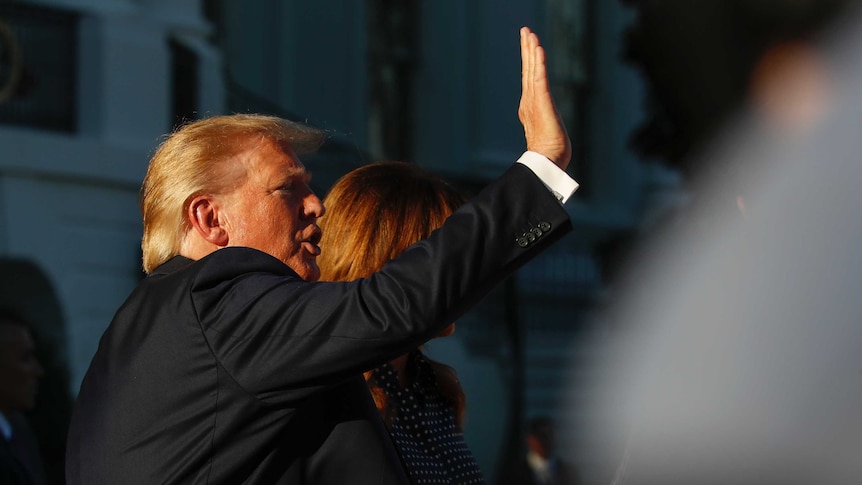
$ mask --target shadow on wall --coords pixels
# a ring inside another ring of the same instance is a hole
[[[48,485],[64,483],[64,466],[65,444],[72,403],[69,391],[69,380],[65,347],[66,335],[63,313],[52,285],[45,273],[34,263],[24,260],[0,258],[0,307],[8,308],[20,315],[31,325],[38,359],[44,369],[45,374],[41,380],[35,407],[28,417],[38,441],[45,467]]]

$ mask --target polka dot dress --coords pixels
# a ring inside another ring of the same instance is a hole
[[[411,479],[415,484],[485,484],[484,479],[476,461],[456,427],[453,409],[439,392],[434,371],[420,352],[416,351],[410,355],[408,365],[415,365],[416,372],[413,384],[404,389],[399,386],[396,370],[389,364],[385,364],[374,371],[374,378],[387,395],[393,408],[397,409],[390,433]]]

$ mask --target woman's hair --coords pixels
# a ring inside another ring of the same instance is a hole
[[[318,259],[322,280],[335,281],[349,281],[370,276],[413,244],[426,238],[444,222],[465,200],[463,194],[441,178],[427,172],[415,165],[403,162],[384,162],[369,165],[353,170],[335,183],[324,200],[327,214],[318,221],[323,231],[321,243],[322,252]],[[461,427],[465,406],[464,394],[454,371],[449,367],[430,360],[442,394],[454,407],[457,425]],[[382,389],[372,380],[368,382],[377,406],[388,425],[394,417]],[[366,373],[367,380],[371,373]]]
[[[235,156],[255,146],[265,139],[289,145],[298,156],[316,150],[325,139],[325,132],[311,127],[272,116],[249,114],[237,114],[212,117],[184,125],[168,136],[157,149],[150,162],[140,193],[143,224],[142,250],[144,271],[148,273],[180,252],[181,245],[190,227],[186,212],[191,199],[202,194],[216,194],[231,190],[243,182],[244,172],[238,172],[231,162]]]
[[[450,184],[412,164],[401,162],[385,162],[368,165],[351,171],[335,183],[323,201],[328,213],[319,221],[324,234],[321,242],[322,254],[317,258],[323,279],[334,281],[349,281],[370,276],[413,244],[428,237],[433,231],[441,226],[448,216],[464,202],[463,196]]]

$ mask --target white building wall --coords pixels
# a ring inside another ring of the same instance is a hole
[[[53,283],[65,316],[67,341],[66,352],[70,368],[71,386],[75,391],[94,351],[97,341],[117,307],[138,278],[140,225],[137,207],[137,185],[132,180],[141,178],[140,162],[134,163],[146,154],[127,150],[114,149],[84,140],[34,131],[5,128],[0,131],[0,146],[5,147],[0,160],[0,180],[2,184],[2,219],[4,228],[2,247],[3,256],[29,259],[38,264]]]
[[[37,263],[53,282],[65,317],[71,392],[75,394],[103,332],[117,309],[142,276],[140,257],[141,227],[137,194],[150,156],[160,139],[171,127],[170,56],[168,40],[171,36],[198,52],[200,59],[201,94],[197,102],[203,112],[216,113],[224,109],[220,55],[203,40],[209,29],[202,16],[198,0],[171,1],[45,0],[32,3],[75,10],[79,13],[78,131],[71,134],[0,125],[0,252],[1,256],[26,258]]]

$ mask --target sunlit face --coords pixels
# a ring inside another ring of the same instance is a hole
[[[325,210],[321,201],[312,191],[309,185],[311,176],[291,148],[266,140],[250,149],[239,157],[247,174],[241,185],[223,198],[225,202],[222,217],[229,234],[228,246],[245,246],[263,251],[281,260],[295,271],[303,280],[316,281],[321,276],[316,260],[320,253],[319,242],[322,234],[316,220],[323,215]]]
[[[33,408],[38,387],[38,382],[44,372],[35,355],[35,348],[34,343],[28,330],[23,327],[0,322],[0,411],[10,412],[15,411],[26,411]]]

